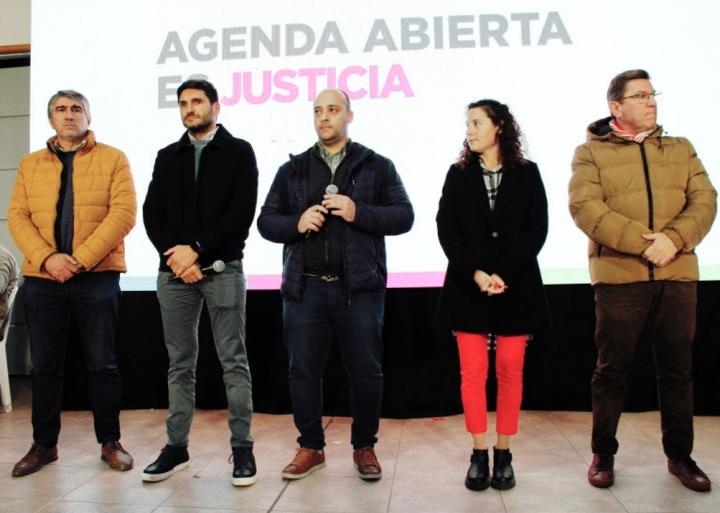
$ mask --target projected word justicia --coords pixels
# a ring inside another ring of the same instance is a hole
[[[255,72],[251,71],[234,72],[231,77],[231,82],[225,90],[231,93],[221,98],[221,104],[231,106],[239,103],[260,104],[270,101],[282,103],[292,102],[298,99],[312,101],[320,91],[326,88],[339,88],[346,91],[351,100],[367,98],[387,98],[392,94],[405,97],[413,97],[414,93],[401,64],[394,64],[388,67],[375,65],[366,66],[354,65],[343,67],[311,68],[268,70]],[[173,105],[176,87],[184,80],[182,76],[165,77],[163,103]],[[198,74],[193,78],[201,78]]]

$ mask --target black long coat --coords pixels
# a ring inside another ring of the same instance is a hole
[[[494,210],[490,210],[486,188],[478,158],[462,169],[456,165],[450,166],[442,191],[437,217],[438,237],[448,260],[448,267],[438,309],[438,323],[451,330],[475,333],[509,335],[533,333],[548,316],[537,256],[546,239],[548,227],[547,198],[537,165],[529,160],[525,164],[503,168],[503,174],[497,195]],[[476,270],[499,275],[508,287],[504,293],[492,296],[482,293],[472,278]]]

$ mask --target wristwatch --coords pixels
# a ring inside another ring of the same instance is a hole
[[[195,241],[191,243],[190,246],[198,255],[202,253],[203,253],[203,249],[199,242]]]

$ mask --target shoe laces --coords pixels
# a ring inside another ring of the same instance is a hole
[[[237,466],[246,462],[249,461],[250,452],[249,448],[241,447],[236,448],[232,448],[232,451],[228,458],[228,463],[232,463]]]
[[[358,465],[363,466],[373,466],[380,467],[375,453],[373,447],[365,447],[356,451],[356,457]]]
[[[314,456],[315,451],[313,449],[305,448],[299,448],[291,464],[302,468],[309,464]]]
[[[173,463],[175,459],[174,456],[175,448],[167,444],[162,450],[157,460],[157,464]]]

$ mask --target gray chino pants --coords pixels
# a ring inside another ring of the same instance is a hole
[[[251,377],[245,345],[245,319],[246,283],[241,260],[226,263],[225,271],[216,275],[210,275],[196,284],[186,284],[179,280],[170,280],[173,274],[166,272],[159,272],[157,284],[157,294],[161,309],[165,341],[169,358],[168,382],[169,400],[169,411],[167,419],[168,444],[175,446],[187,446],[189,433],[195,405],[195,381],[198,350],[198,327],[203,301],[207,304],[216,349],[222,366],[228,404],[228,421],[231,434],[231,447],[253,447],[253,440],[250,434],[252,411]]]

